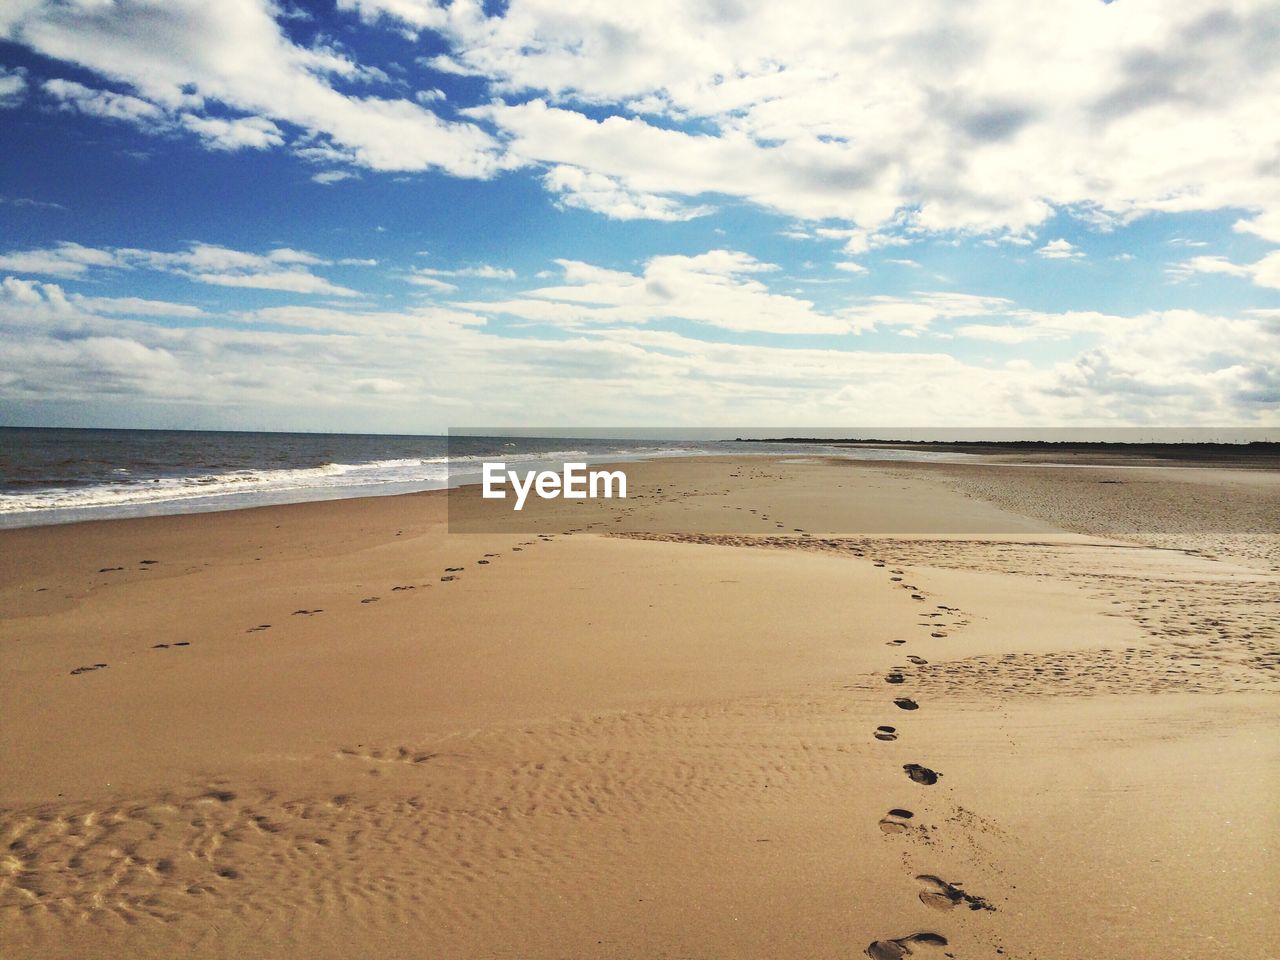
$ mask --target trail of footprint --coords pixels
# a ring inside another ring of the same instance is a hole
[[[912,828],[908,822],[915,816],[912,811],[901,808],[893,808],[879,822],[879,826],[882,832],[887,834],[902,833]]]
[[[904,770],[912,781],[924,785],[934,785],[942,775],[931,769],[915,763],[909,763],[902,766]]]
[[[913,946],[920,945],[945,946],[948,942],[946,938],[938,934],[930,932],[923,932],[900,938],[875,941],[868,946],[865,953],[874,960],[899,960],[903,957],[914,955]]]
[[[958,885],[945,881],[935,875],[920,875],[915,878],[926,886],[919,894],[919,899],[926,905],[939,910],[950,910],[962,904],[974,911],[993,911],[997,908],[984,898],[967,893]]]

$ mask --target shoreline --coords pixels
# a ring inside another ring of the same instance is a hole
[[[1133,450],[1104,455],[1083,451],[1073,463],[1053,458],[1056,454],[1009,453],[1000,445],[903,441],[892,444],[856,441],[845,445],[859,449],[892,449],[899,445],[978,458],[971,460],[912,460],[860,458],[853,459],[813,452],[804,454],[711,452],[674,456],[657,456],[618,460],[588,460],[588,466],[613,469],[642,464],[691,459],[790,459],[801,456],[838,463],[858,463],[886,468],[915,463],[962,466],[1073,468],[1157,469],[1167,468],[1280,471],[1280,452],[1239,459],[1224,457],[1190,455],[1177,459],[1152,458]],[[205,498],[176,499],[117,506],[56,508],[49,511],[31,511],[0,514],[0,532],[119,520],[136,520],[167,516],[214,514],[305,504],[439,494],[480,485],[478,479],[424,488],[344,493],[340,490],[363,491],[362,487],[342,488],[303,488],[296,491],[277,491],[277,499],[262,502],[219,504],[219,497],[240,498],[256,494],[231,493]],[[529,468],[552,465],[558,461],[530,461]],[[92,515],[52,517],[46,514],[83,512]],[[822,442],[812,440],[750,441],[755,442]],[[1088,444],[1089,449],[1111,447],[1115,444]],[[100,516],[113,510],[126,510],[123,514]],[[30,522],[22,522],[37,512],[41,516]],[[310,495],[298,496],[305,489]]]

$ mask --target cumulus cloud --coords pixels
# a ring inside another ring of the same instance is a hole
[[[1222,274],[1251,280],[1255,285],[1280,290],[1280,249],[1270,253],[1254,263],[1244,264],[1236,263],[1223,256],[1203,256],[1195,257],[1174,266],[1172,272],[1175,278],[1182,279],[1196,273]]]
[[[543,178],[543,185],[557,196],[561,205],[593,211],[614,220],[634,220],[685,221],[710,214],[714,209],[707,206],[687,207],[670,198],[628,189],[616,178],[566,165],[556,165]]]
[[[55,81],[50,93],[77,110],[142,124],[182,112],[193,119],[183,119],[216,147],[266,147],[282,141],[265,123],[294,125],[315,138],[313,147],[327,148],[350,162],[377,170],[421,170],[437,168],[459,176],[489,177],[501,168],[500,148],[491,135],[472,124],[445,120],[415,101],[351,95],[336,89],[334,79],[355,82],[377,77],[376,72],[325,46],[302,47],[290,41],[276,22],[277,6],[264,0],[162,0],[102,3],[91,0],[33,0],[0,10],[0,37],[25,45],[50,58],[70,62],[132,89],[137,96],[94,91],[69,81]],[[215,103],[250,115],[249,121],[228,121],[224,128],[205,109]]]
[[[68,294],[55,283],[9,278],[0,281],[0,403],[97,404],[105,397],[125,411],[212,409],[230,423],[242,412],[256,423],[264,408],[296,427],[367,428],[369,415],[402,429],[439,428],[464,415],[525,426],[535,414],[579,423],[582,409],[591,409],[602,422],[679,424],[752,421],[763,425],[877,423],[888,425],[980,425],[1054,422],[1277,425],[1279,370],[1264,358],[1280,356],[1280,326],[1269,315],[1232,318],[1178,310],[1123,317],[1033,314],[1008,301],[955,294],[915,295],[937,324],[953,324],[984,311],[1000,311],[1008,326],[1064,328],[1083,338],[1064,360],[1046,363],[967,360],[938,351],[824,348],[733,343],[628,323],[590,323],[547,335],[506,336],[485,321],[492,306],[447,305],[391,312],[288,305],[228,316],[190,314],[190,322],[175,328],[149,321],[155,307],[104,303]],[[769,274],[768,267],[718,252],[699,265],[672,263],[642,276],[569,261],[562,268],[576,301],[589,306],[611,289],[664,273],[741,271],[747,279]],[[905,306],[885,299],[868,306],[890,317]],[[558,296],[543,296],[550,306],[574,301]],[[438,355],[450,357],[447,365],[424,362]]]
[[[204,316],[206,312],[198,306],[133,297],[89,297],[73,293],[69,298],[70,302],[87,311],[100,314],[157,317],[187,318]]]
[[[419,40],[428,67],[485,80],[487,102],[448,115],[435,87],[401,99],[345,93],[352,84],[386,83],[387,73],[330,46],[294,44],[276,20],[287,15],[267,0],[128,0],[25,0],[0,12],[0,36],[129,88],[129,94],[62,87],[68,107],[143,125],[178,116],[217,149],[278,147],[296,130],[293,147],[303,158],[385,171],[440,169],[455,176],[488,178],[505,169],[530,166],[559,204],[619,219],[683,220],[706,213],[708,198],[741,200],[806,221],[841,220],[869,233],[977,232],[1019,243],[1057,210],[1105,230],[1148,213],[1236,209],[1247,212],[1239,227],[1275,239],[1280,197],[1270,130],[1280,58],[1274,55],[1280,12],[1266,0],[1052,4],[935,1],[861,8],[843,1],[603,4],[580,0],[514,0],[489,13],[483,0],[340,0],[338,6],[373,31],[391,30]],[[6,73],[0,88],[20,92],[26,80]],[[247,115],[218,130],[221,109]]]
[[[101,118],[127,122],[143,128],[161,129],[169,126],[169,119],[165,110],[152,103],[137,97],[92,88],[76,82],[58,79],[44,81],[42,88],[64,108]]]
[[[1272,243],[1280,244],[1280,209],[1270,209],[1249,219],[1242,219],[1235,222],[1233,229],[1237,232],[1253,234]]]
[[[96,249],[69,242],[62,242],[53,247],[0,254],[0,271],[64,278],[72,278],[84,275],[92,268],[117,268],[125,265],[113,251]]]
[[[27,89],[26,71],[21,68],[8,68],[0,65],[0,109],[16,107],[24,100]]]
[[[428,268],[417,268],[416,273],[424,275],[473,278],[493,280],[511,280],[516,278],[516,272],[509,268],[502,268],[489,264],[478,264],[450,269]]]
[[[314,182],[323,185],[330,185],[350,179],[358,179],[358,175],[350,171],[342,170],[326,170],[315,174],[310,178]]]
[[[175,274],[196,282],[218,286],[250,288],[345,297],[359,296],[357,291],[335,284],[312,272],[310,268],[332,265],[313,254],[288,248],[278,248],[263,254],[240,251],[212,244],[196,243],[184,250],[171,252],[126,248],[100,249],[64,242],[51,247],[0,254],[0,270],[68,279],[85,277],[91,270],[147,269]]]
[[[277,125],[262,117],[245,117],[228,120],[220,118],[201,117],[191,114],[183,114],[180,119],[184,126],[198,134],[207,145],[219,150],[232,151],[243,149],[261,150],[283,145],[284,135]]]
[[[1269,128],[1280,58],[1274,56],[1280,13],[1265,0],[1242,0],[1229,7],[1207,0],[1160,6],[1142,2],[1010,5],[997,0],[960,4],[939,0],[861,12],[838,0],[781,5],[767,3],[604,5],[577,0],[515,0],[498,16],[484,17],[479,0],[458,0],[447,7],[396,0],[358,0],[365,12],[444,33],[453,47],[432,65],[488,79],[507,99],[476,111],[511,137],[511,151],[529,160],[574,167],[609,177],[624,188],[661,196],[730,194],[806,219],[835,216],[872,229],[903,213],[911,229],[1024,233],[1061,208],[1104,228],[1149,212],[1240,208],[1261,213],[1280,207]]]
[[[661,320],[685,321],[731,330],[791,334],[844,334],[851,330],[849,321],[817,309],[811,301],[771,292],[759,276],[779,269],[738,251],[716,250],[694,256],[670,255],[650,258],[639,273],[608,269],[579,261],[559,260],[564,284],[531,289],[516,299],[464,303],[467,309],[558,326],[573,327],[625,324],[645,324]]]
[[[1079,259],[1085,256],[1084,252],[1080,250],[1068,241],[1062,238],[1058,238],[1047,243],[1035,251],[1037,255],[1046,259]]]

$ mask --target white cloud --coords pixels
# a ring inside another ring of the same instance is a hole
[[[853,274],[865,274],[868,272],[866,267],[854,261],[842,261],[834,263],[834,267],[838,270]]]
[[[130,95],[64,90],[76,108],[145,125],[181,114],[212,121],[211,105],[300,132],[294,147],[303,158],[389,171],[440,169],[457,176],[488,178],[505,169],[532,164],[560,203],[616,218],[683,219],[703,213],[706,196],[737,198],[806,221],[841,221],[867,233],[979,232],[1017,244],[1058,209],[1104,231],[1154,211],[1244,210],[1240,228],[1275,238],[1280,205],[1272,138],[1278,15],[1269,0],[1047,4],[929,0],[893,7],[821,0],[779,5],[762,2],[603,4],[580,0],[515,0],[491,17],[480,0],[341,0],[368,28],[443,39],[447,52],[428,61],[435,69],[484,77],[495,100],[448,121],[436,113],[437,89],[400,99],[350,95],[334,83],[386,82],[387,73],[330,46],[294,44],[275,21],[288,15],[266,0],[23,1],[0,11],[0,35],[129,87]],[[211,138],[217,147],[279,145],[271,130],[246,127]],[[851,235],[848,256],[862,253]]]
[[[1216,273],[1248,279],[1258,286],[1280,289],[1280,250],[1276,250],[1251,264],[1240,264],[1233,262],[1222,256],[1199,256],[1175,265],[1171,270],[1175,278],[1182,279],[1195,273]]]
[[[59,203],[39,200],[27,197],[12,197],[0,195],[0,205],[7,205],[24,208],[43,209],[66,211],[67,207]]]
[[[1256,211],[1280,208],[1270,131],[1279,58],[1275,56],[1276,9],[1265,0],[1189,0],[1174,7],[1136,0],[1110,4],[1010,4],[996,0],[959,4],[941,0],[861,10],[839,0],[811,0],[798,4],[597,4],[582,0],[519,0],[498,17],[483,17],[478,1],[443,6],[399,0],[359,0],[362,9],[446,33],[454,48],[434,66],[489,78],[499,94],[542,97],[517,106],[502,102],[479,110],[512,138],[511,150],[527,159],[576,167],[617,180],[623,188],[663,196],[727,193],[807,220],[835,216],[872,229],[904,212],[911,229],[990,231],[1019,237],[1058,207],[1104,230],[1148,212],[1240,208]],[[610,108],[621,115],[602,120],[587,118],[583,104],[596,116]],[[692,121],[697,134],[668,129]]]
[[[104,3],[88,0],[53,3],[33,0],[0,11],[0,36],[24,44],[45,56],[79,65],[117,83],[129,85],[138,95],[125,98],[62,81],[50,92],[85,112],[145,123],[179,111],[199,118],[212,101],[260,120],[295,125],[313,136],[311,149],[330,149],[356,164],[378,170],[419,170],[438,168],[461,177],[490,177],[502,167],[499,143],[472,123],[446,121],[414,101],[353,96],[337,91],[330,78],[358,81],[376,78],[376,73],[328,47],[299,47],[286,37],[275,20],[276,6],[263,0],[134,0],[128,3]],[[242,127],[213,136],[216,146],[251,146],[274,139],[268,130]]]
[[[1280,243],[1280,209],[1270,209],[1249,219],[1242,219],[1235,222],[1233,229],[1237,232],[1253,234],[1272,243]]]
[[[1046,259],[1076,259],[1083,258],[1085,254],[1065,239],[1059,238],[1047,243],[1035,251],[1037,255]]]
[[[244,149],[260,150],[279,146],[284,143],[283,132],[273,123],[264,117],[245,117],[230,119],[201,117],[191,114],[182,114],[181,119],[182,124],[199,135],[206,145],[220,150],[233,151]]]
[[[0,109],[16,107],[25,99],[27,88],[26,71],[22,68],[8,68],[0,65]]]
[[[0,270],[17,273],[64,278],[74,278],[86,274],[90,268],[110,268],[123,266],[114,252],[86,247],[76,243],[64,242],[50,248],[16,251],[0,254]]]
[[[10,278],[0,281],[0,402],[99,410],[105,396],[121,417],[192,416],[243,426],[261,423],[266,410],[282,427],[367,429],[370,416],[391,429],[439,428],[463,415],[530,427],[534,418],[573,421],[587,408],[601,421],[618,424],[752,422],[765,426],[805,422],[819,427],[871,421],[891,426],[1025,424],[1279,424],[1280,380],[1263,358],[1280,355],[1280,328],[1270,316],[1230,318],[1177,310],[1124,318],[1031,314],[1008,302],[957,294],[935,295],[930,309],[955,316],[989,307],[1005,311],[1007,323],[1072,327],[1091,339],[1059,363],[973,362],[936,352],[801,348],[726,343],[630,324],[594,324],[552,337],[503,337],[484,323],[484,313],[451,306],[380,312],[290,305],[228,317],[193,316],[193,322],[175,329],[107,310],[92,300],[69,297],[55,284]],[[621,284],[630,274],[572,262],[564,267],[572,286]],[[722,276],[733,256],[712,256],[701,267]],[[766,273],[765,264],[741,263],[748,275]],[[446,355],[447,365],[425,362]]]
[[[59,79],[53,79],[43,82],[42,89],[67,109],[73,109],[88,115],[127,122],[146,129],[160,130],[169,127],[169,119],[165,110],[155,104],[136,97],[88,87],[76,82]]]
[[[516,272],[508,268],[502,268],[487,264],[479,264],[451,269],[427,268],[416,268],[415,273],[424,275],[473,278],[496,280],[511,280],[516,278]]]
[[[407,275],[404,280],[413,285],[428,288],[437,292],[448,293],[456,292],[458,288],[455,284],[416,272]]]
[[[326,170],[315,174],[310,178],[314,182],[323,185],[330,185],[350,179],[357,179],[358,175],[352,172],[343,170]]]
[[[70,302],[87,311],[100,314],[161,317],[200,317],[205,315],[205,311],[193,305],[131,297],[87,297],[73,293],[69,298]]]
[[[664,221],[684,221],[711,214],[713,209],[706,206],[686,207],[676,200],[625,188],[618,179],[602,174],[589,172],[577,167],[557,164],[542,178],[544,187],[558,196],[560,204],[601,213],[610,219],[621,220],[646,219]]]
[[[331,264],[313,254],[288,248],[277,248],[263,255],[202,243],[194,243],[186,250],[171,252],[126,248],[99,249],[63,242],[53,247],[0,254],[0,270],[68,279],[82,278],[94,269],[112,270],[142,268],[175,274],[196,282],[219,286],[251,288],[344,297],[359,296],[355,290],[337,285],[311,272],[309,268]]]
[[[756,275],[774,272],[779,268],[737,251],[715,250],[695,256],[657,256],[646,262],[642,274],[613,270],[578,261],[560,260],[564,285],[536,288],[513,300],[461,303],[464,308],[478,312],[514,316],[529,321],[567,327],[645,324],[661,320],[687,321],[731,330],[792,334],[846,334],[852,329],[849,320],[816,309],[811,301],[771,292]]]

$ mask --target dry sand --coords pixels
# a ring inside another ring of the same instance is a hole
[[[628,465],[628,501],[537,504],[517,527],[472,496],[414,495],[0,533],[2,645],[0,952],[4,957],[615,958],[1147,958],[1280,956],[1280,825],[1277,821],[1280,635],[1280,475],[1265,471],[902,465],[777,458],[717,458]]]

